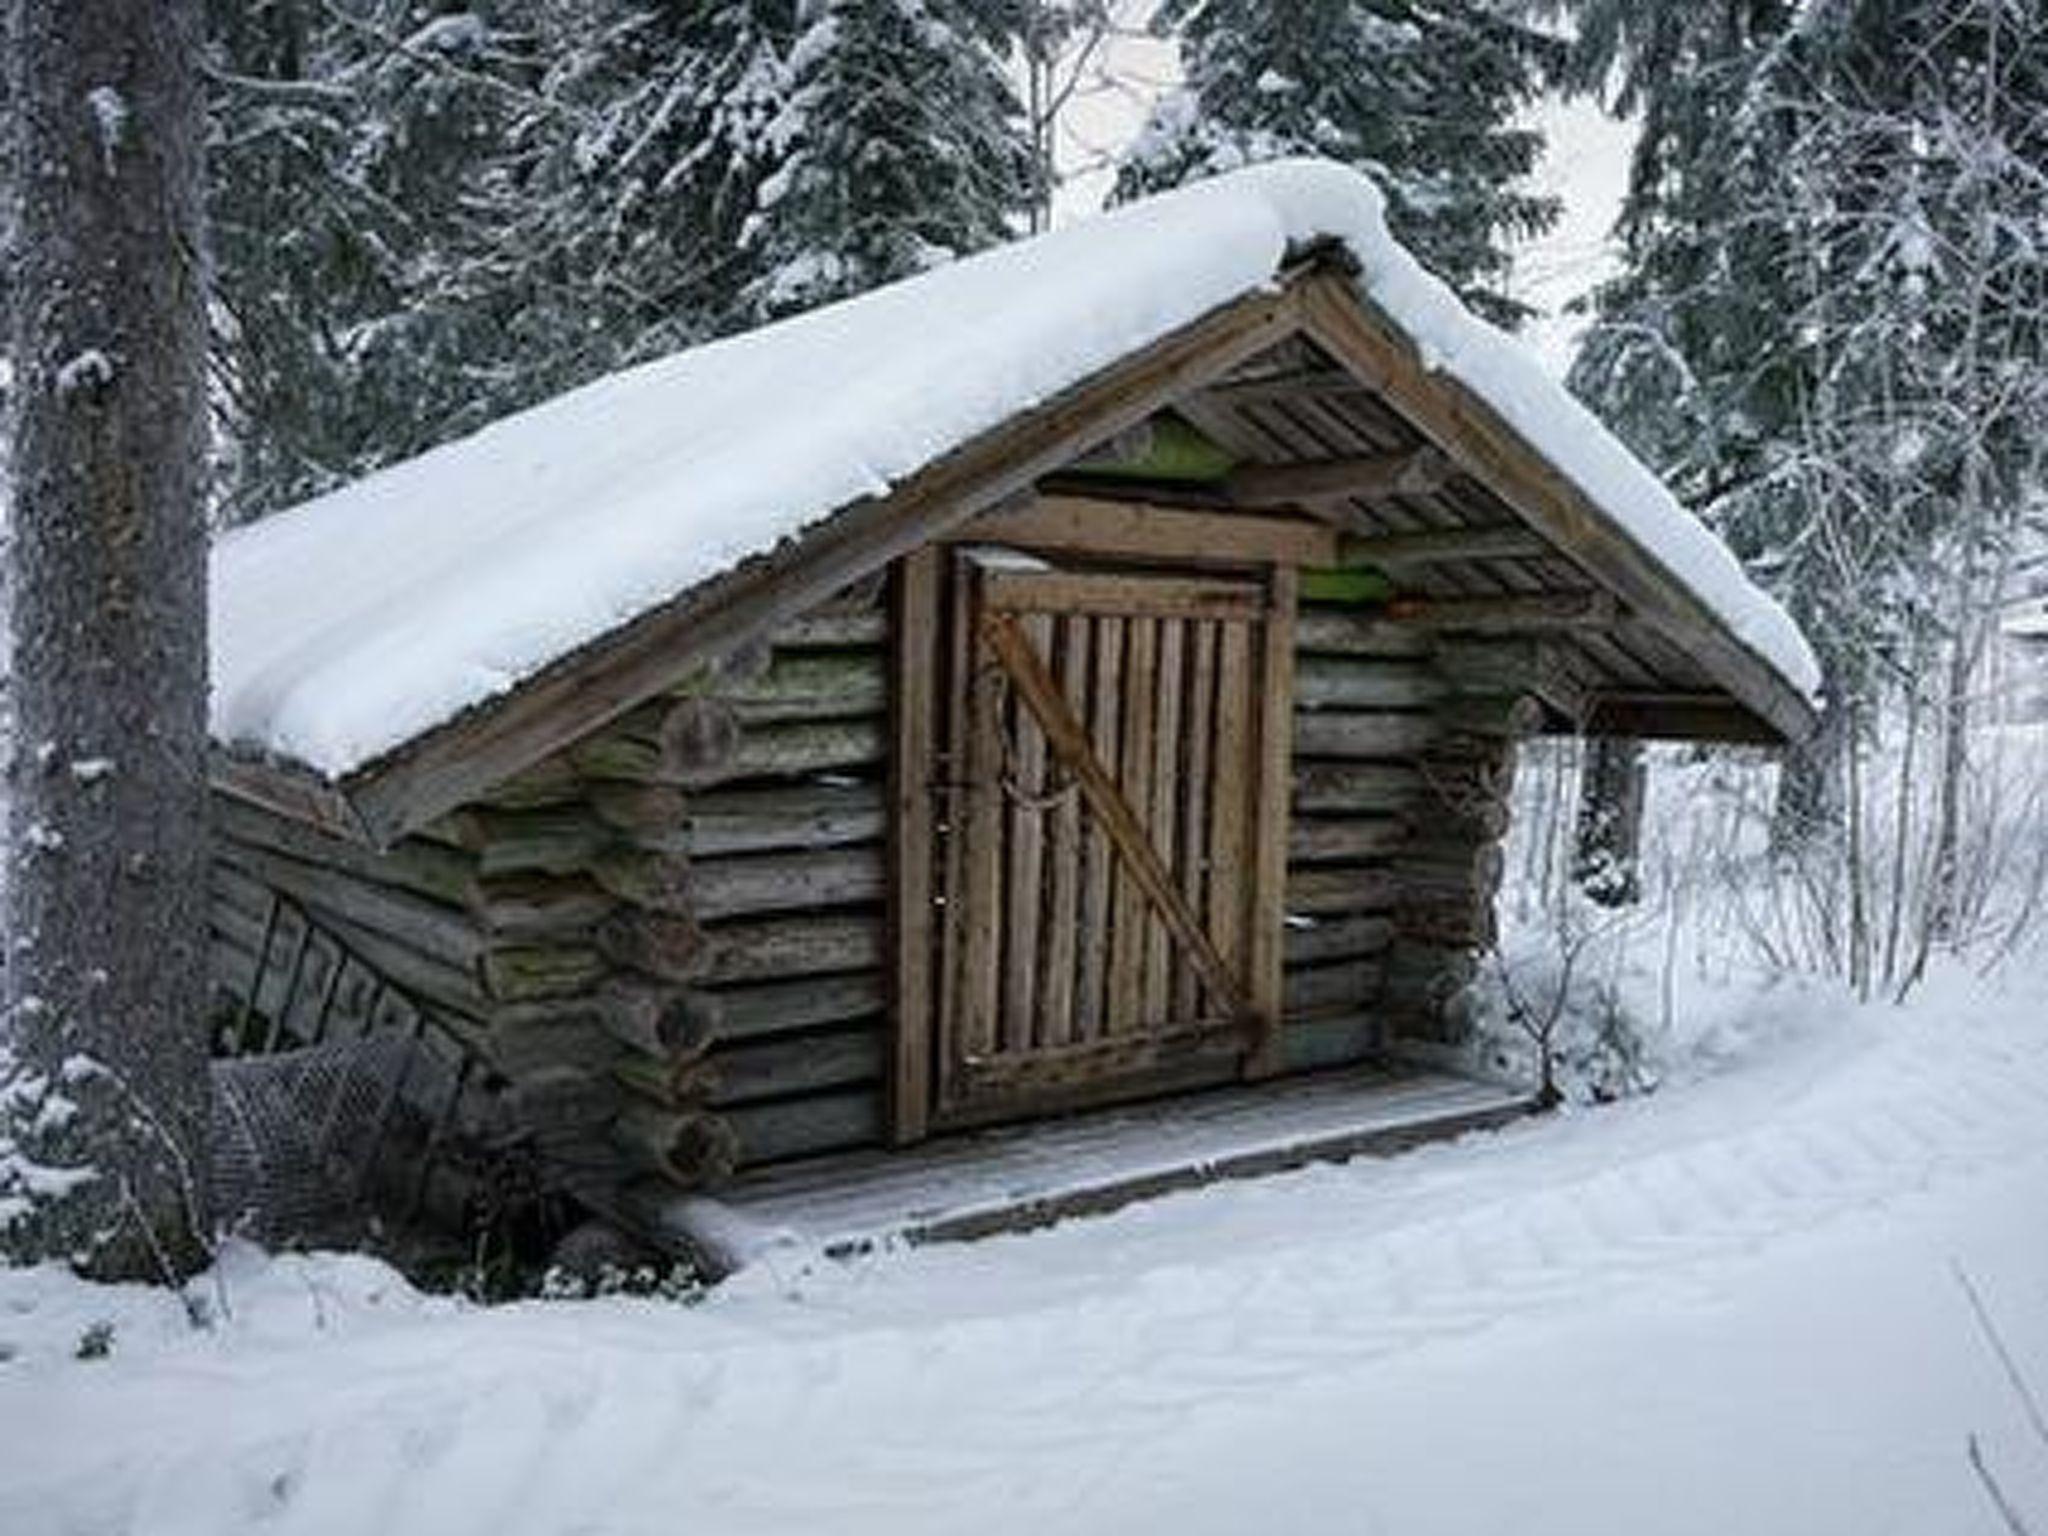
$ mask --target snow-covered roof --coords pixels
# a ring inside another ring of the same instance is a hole
[[[1292,250],[1332,237],[1350,248],[1363,294],[1413,340],[1425,361],[1481,397],[1793,688],[1811,695],[1819,670],[1791,618],[1747,579],[1728,550],[1520,346],[1471,314],[1388,235],[1380,191],[1356,172],[1322,161],[1285,161],[1244,170],[935,270],[867,295],[613,375],[220,539],[212,563],[212,729],[218,740],[342,778],[462,713],[509,691],[547,665],[861,498],[875,495],[1007,420],[1235,299],[1273,284]]]

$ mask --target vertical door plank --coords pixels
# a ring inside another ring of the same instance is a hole
[[[1045,789],[1046,741],[1033,716],[1012,697],[1007,710],[1007,750],[1003,771],[1006,826],[1005,845],[1006,877],[999,1045],[1006,1052],[1027,1052],[1033,1047],[1043,864],[1043,808],[1039,801]],[[1033,613],[1022,618],[1022,629],[1034,650],[1050,664],[1052,618]]]
[[[1114,851],[1091,811],[1083,817],[1080,906],[1076,938],[1079,951],[1073,1033],[1075,1042],[1090,1042],[1101,1037],[1106,1000]],[[1088,721],[1096,754],[1112,774],[1118,767],[1124,625],[1115,618],[1090,619],[1094,649]]]
[[[1217,697],[1211,782],[1209,911],[1213,941],[1232,971],[1243,974],[1244,917],[1248,899],[1249,858],[1247,822],[1251,796],[1250,770],[1255,723],[1249,703],[1252,625],[1230,621],[1220,626],[1217,669]],[[1219,1008],[1223,1000],[1210,998],[1207,1007]]]
[[[946,614],[947,630],[941,647],[946,695],[944,754],[938,766],[943,789],[938,833],[942,856],[941,955],[939,973],[938,1025],[933,1052],[933,1069],[938,1076],[937,1096],[943,1103],[956,1095],[967,944],[968,904],[965,847],[972,802],[966,785],[970,730],[969,700],[975,652],[972,573],[964,558],[950,557],[941,571],[940,611]]]
[[[1039,987],[1038,1041],[1045,1046],[1065,1045],[1072,1037],[1077,959],[1076,938],[1081,878],[1082,798],[1071,781],[1064,781],[1064,791],[1047,812],[1045,929],[1042,942],[1043,970]],[[1089,718],[1090,631],[1088,618],[1069,615],[1058,620],[1055,663],[1069,707],[1083,721]]]
[[[1288,822],[1291,793],[1292,707],[1294,688],[1294,621],[1299,578],[1293,566],[1279,566],[1271,573],[1271,604],[1260,637],[1256,786],[1252,807],[1252,861],[1247,964],[1250,1000],[1260,1023],[1260,1035],[1245,1058],[1247,1077],[1268,1077],[1282,1070],[1280,1023],[1283,1001],[1283,934]]]
[[[1002,726],[1009,688],[979,639],[970,640],[970,670],[967,689],[967,739],[965,767],[967,818],[963,841],[964,924],[957,1043],[962,1060],[986,1059],[996,1050],[1002,931],[1005,920],[1002,879],[1003,795],[1000,779],[1003,769]]]
[[[1150,826],[1157,670],[1157,622],[1147,617],[1125,620],[1128,638],[1122,703],[1121,792],[1141,828]],[[1136,1031],[1149,1022],[1142,1015],[1144,966],[1148,934],[1156,920],[1136,878],[1123,859],[1117,859],[1111,943],[1108,1033],[1118,1034]]]
[[[933,902],[934,823],[932,786],[936,773],[936,678],[939,647],[939,551],[929,546],[908,554],[896,568],[893,610],[892,746],[889,790],[892,813],[891,929],[893,952],[891,1138],[899,1146],[920,1140],[927,1130],[931,1091],[930,1062],[935,1020],[931,985],[934,965]]]
[[[1209,795],[1212,764],[1218,625],[1200,621],[1189,626],[1183,734],[1186,745],[1184,784],[1178,832],[1178,863],[1183,894],[1193,912],[1205,915],[1209,857]],[[1176,952],[1172,1010],[1177,1019],[1192,1021],[1203,1016],[1203,994],[1195,968],[1184,954]]]
[[[1178,852],[1174,836],[1180,797],[1183,742],[1181,727],[1186,624],[1181,619],[1164,619],[1159,622],[1153,732],[1152,803],[1147,829],[1152,844],[1178,889]],[[1150,913],[1147,925],[1143,978],[1142,1017],[1155,1027],[1172,1019],[1169,964],[1174,947],[1166,924],[1155,911]]]

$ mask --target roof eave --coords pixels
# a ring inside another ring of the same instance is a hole
[[[1724,690],[1785,744],[1798,744],[1817,730],[1818,718],[1811,700],[1743,640],[1682,581],[1549,462],[1545,456],[1474,391],[1450,374],[1430,370],[1398,327],[1373,306],[1347,277],[1311,272],[1296,284],[1306,333],[1460,467],[1461,472],[1481,482],[1547,541],[1581,565],[1640,619],[1686,650]]]

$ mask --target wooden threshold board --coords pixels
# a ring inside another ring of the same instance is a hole
[[[1390,1155],[1426,1142],[1506,1123],[1531,1112],[1528,1094],[1492,1084],[1412,1067],[1360,1069],[1223,1089],[1048,1121],[937,1138],[908,1149],[840,1154],[745,1174],[710,1199],[686,1202],[710,1232],[734,1220],[758,1232],[778,1230],[802,1247],[840,1257],[894,1243],[957,1241],[1042,1227],[1070,1217],[1107,1213],[1135,1202],[1202,1185],[1357,1157]],[[678,1212],[685,1229],[698,1222]]]

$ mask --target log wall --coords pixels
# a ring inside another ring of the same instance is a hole
[[[1491,944],[1515,737],[1534,728],[1541,713],[1527,696],[1464,662],[1458,642],[1436,640],[1427,629],[1376,621],[1344,606],[1304,605],[1298,622],[1293,811],[1290,842],[1284,1059],[1293,1070],[1357,1060],[1417,1041],[1446,1044],[1457,1031],[1457,999],[1475,972],[1474,951]]]
[[[888,665],[885,610],[865,594],[784,626],[765,644],[704,672],[380,855],[223,799],[213,907],[216,967],[225,994],[243,1001],[263,942],[267,891],[283,892],[352,952],[434,1013],[487,1070],[474,1081],[497,1095],[496,1110],[536,1135],[567,1188],[596,1197],[620,1179],[649,1174],[694,1185],[743,1166],[882,1141],[887,1127],[886,766]],[[1475,948],[1489,943],[1514,735],[1533,723],[1507,659],[1334,607],[1307,605],[1299,616],[1281,1064],[1294,1072],[1355,1061],[1407,1042],[1449,1039]],[[337,1028],[376,1028],[373,978],[343,968],[332,987]],[[332,966],[314,942],[306,965]],[[285,1038],[311,1026],[285,1019]]]

